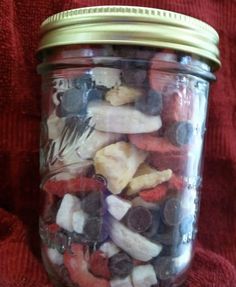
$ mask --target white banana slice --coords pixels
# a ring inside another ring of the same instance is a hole
[[[137,170],[134,176],[135,177],[136,177],[147,174],[155,173],[157,170],[153,168],[146,163],[145,162],[141,164]]]
[[[78,233],[81,234],[83,233],[83,229],[88,216],[82,209],[77,211],[76,210],[73,214],[72,219],[73,230]]]
[[[138,266],[133,269],[131,277],[132,277],[133,286],[136,287],[150,287],[158,283],[156,276],[155,271],[152,265],[150,264],[146,265]]]
[[[121,279],[114,279],[110,281],[110,286],[113,287],[133,287],[131,280],[131,278],[129,275],[128,277]]]
[[[147,133],[156,131],[161,128],[162,124],[160,116],[150,116],[143,113],[135,109],[134,107],[125,105],[115,107],[106,102],[98,101],[92,101],[88,106],[88,113],[92,118],[90,124],[95,126],[95,129],[102,131],[109,132],[128,134],[137,133]]]
[[[115,87],[107,92],[105,96],[106,101],[110,102],[112,106],[118,106],[130,103],[135,102],[135,100],[141,96],[142,96],[143,92],[142,90],[133,88],[132,87],[122,86],[117,86],[119,87]]]
[[[116,196],[112,195],[111,195],[107,197],[106,200],[108,210],[111,215],[118,220],[121,220],[125,215],[132,205],[129,201],[125,200],[122,199]]]
[[[58,252],[57,249],[49,248],[47,250],[47,254],[49,259],[53,264],[58,265],[62,265],[63,263],[63,255]]]
[[[109,258],[116,254],[120,252],[120,250],[112,241],[108,241],[108,242],[103,243],[100,247],[99,249],[103,252],[104,252],[107,257]]]
[[[161,171],[157,171],[154,173],[146,174],[136,177],[133,178],[130,182],[128,186],[127,194],[130,195],[132,195],[138,193],[140,190],[153,188],[159,184],[160,184],[169,180],[171,180],[170,179],[172,175],[172,171],[173,170],[168,169]]]
[[[136,171],[139,165],[146,159],[147,153],[138,149],[132,145],[128,143],[122,141],[105,147],[97,152],[94,159],[94,163],[95,169],[97,174],[101,174],[107,179],[108,185],[108,189],[114,194],[120,194],[127,185],[132,178]]]
[[[137,233],[135,233],[130,230],[121,223],[115,219],[111,217],[110,220],[110,236],[114,243],[119,247],[125,251],[132,257],[135,259],[140,260],[146,262],[157,256],[161,252],[162,248],[161,244],[156,244],[150,241],[144,237]]]
[[[121,74],[121,70],[112,68],[96,67],[91,70],[91,73],[93,81],[95,81],[96,85],[100,85],[104,86],[108,88],[112,88],[113,87],[121,84],[121,80],[120,78]]]
[[[70,194],[67,194],[64,196],[59,209],[57,213],[56,219],[56,223],[61,227],[70,232],[74,231],[73,230],[73,226],[72,222],[73,214],[75,211],[80,210],[81,206],[80,200],[77,197]]]
[[[88,159],[93,158],[98,150],[106,146],[119,140],[120,140],[121,136],[120,134],[114,133],[106,133],[95,130],[93,130],[89,137],[87,133],[91,131],[88,131],[86,134],[87,138],[84,139],[77,150],[78,155],[83,159]]]

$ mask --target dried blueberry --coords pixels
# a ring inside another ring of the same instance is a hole
[[[132,207],[128,212],[126,219],[126,223],[129,228],[134,231],[139,233],[143,233],[144,232],[150,228],[152,224],[152,215],[150,211],[146,208],[141,206],[136,206],[138,207]]]
[[[93,191],[95,192],[91,192],[83,199],[82,203],[82,207],[85,212],[93,216],[100,215],[103,213],[103,200],[102,193],[97,191]]]
[[[142,112],[146,114],[151,115],[153,116],[158,115],[161,113],[163,105],[162,99],[162,95],[159,93],[153,90],[149,90],[148,94],[137,99],[136,104],[135,102],[135,107]]]
[[[98,242],[102,242],[107,239],[108,235],[108,228],[101,218],[93,217],[91,218],[89,218],[85,224],[83,232],[84,232],[85,236],[85,238],[90,242],[94,242],[92,243]]]
[[[112,277],[118,277],[123,278],[129,275],[132,271],[133,267],[133,263],[131,257],[126,254],[127,253],[121,252],[120,253],[113,255],[109,260],[109,267]]]
[[[172,276],[176,275],[177,271],[174,265],[174,260],[173,262],[172,257],[167,257],[167,256],[165,257],[160,257],[156,258],[153,264],[154,268],[158,278],[162,280],[166,280],[171,278]]]
[[[85,90],[83,89],[87,90],[91,88],[92,86],[92,80],[90,75],[89,74],[85,74],[81,76],[76,78],[73,80],[73,84],[75,88]]]
[[[162,211],[162,216],[163,220],[167,225],[174,226],[178,225],[181,223],[183,216],[183,214],[180,200],[178,198],[174,197],[169,197],[165,202]]]
[[[184,122],[178,122],[173,124],[166,130],[165,134],[171,143],[177,146],[181,146],[187,144],[191,141],[193,134],[193,127],[191,123],[182,121]]]
[[[64,92],[63,96],[61,98],[60,104],[58,107],[58,115],[62,117],[70,115],[78,115],[85,114],[86,112],[87,100],[83,98],[85,94],[83,89],[80,90],[75,88],[72,88]]]

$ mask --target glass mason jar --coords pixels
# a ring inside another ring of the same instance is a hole
[[[219,67],[218,36],[214,29],[200,21],[174,12],[136,7],[107,6],[78,9],[60,13],[49,18],[42,25],[42,36],[39,51],[42,62],[37,69],[42,76],[41,186],[43,202],[40,218],[40,234],[42,241],[42,258],[55,286],[105,287],[180,286],[184,281],[194,253],[194,244],[196,236],[202,174],[202,159],[209,86],[210,81],[216,79],[212,72]]]

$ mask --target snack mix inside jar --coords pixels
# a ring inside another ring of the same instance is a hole
[[[47,19],[41,26],[42,37],[38,52],[43,62],[37,68],[42,77],[41,184],[43,203],[40,219],[40,231],[43,261],[52,281],[55,286],[72,287],[163,287],[180,286],[184,281],[194,253],[194,243],[197,231],[202,170],[201,166],[209,86],[209,81],[216,79],[212,72],[219,67],[218,35],[214,29],[205,23],[193,18],[172,12],[148,8],[121,6],[104,6],[78,9],[62,12]]]

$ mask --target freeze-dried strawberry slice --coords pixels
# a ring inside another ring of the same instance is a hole
[[[161,200],[165,197],[168,188],[166,183],[162,183],[164,184],[161,184],[152,189],[144,190],[139,193],[139,196],[144,200],[148,202],[157,202]]]
[[[183,190],[186,186],[186,182],[185,182],[183,177],[182,176],[178,176],[174,174],[173,174],[168,183],[168,187],[169,189],[179,191]]]
[[[103,184],[100,182],[92,178],[84,177],[80,177],[78,178],[66,180],[61,180],[57,181],[51,180],[47,181],[44,185],[43,188],[46,192],[57,195],[57,196],[62,197],[67,193],[77,194],[82,192],[97,191],[101,190],[103,188]]]
[[[186,154],[166,154],[156,153],[152,152],[154,153],[150,153],[149,158],[150,164],[154,166],[156,169],[162,171],[160,170],[170,169],[176,174],[181,175],[185,174],[187,171],[188,159],[188,155]]]
[[[163,102],[162,119],[165,125],[166,124],[173,123],[173,122],[186,121],[191,120],[193,113],[193,99],[192,94],[189,90],[184,87],[178,89],[174,88],[167,91],[163,96]]]
[[[168,139],[162,137],[158,137],[152,134],[130,134],[129,137],[130,142],[142,150],[156,152],[162,154],[185,154],[188,149],[187,145],[180,147],[178,147],[169,142]]]
[[[89,263],[90,263],[90,271],[96,276],[108,279],[110,279],[111,275],[108,266],[108,262],[109,260],[107,256],[103,252],[98,250],[99,251],[96,251],[91,255]]]
[[[48,231],[51,233],[55,234],[56,233],[61,229],[60,226],[55,223],[51,224],[50,224],[46,227],[48,227]]]
[[[64,256],[64,264],[66,267],[69,273],[72,282],[77,284],[81,287],[109,287],[110,285],[108,281],[104,279],[98,278],[88,271],[88,263],[85,259],[84,253],[83,250],[83,246],[79,244],[72,244],[71,249],[72,253],[65,253]]]

